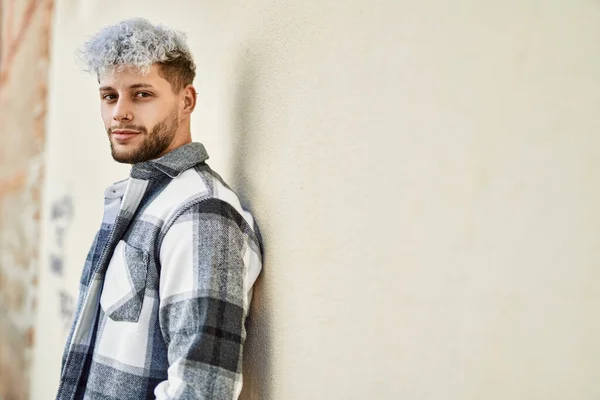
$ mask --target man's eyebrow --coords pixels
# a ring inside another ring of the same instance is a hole
[[[144,83],[136,83],[138,84],[134,84],[129,87],[131,89],[148,88],[153,88],[154,86],[150,84]]]
[[[149,88],[153,88],[154,86],[150,84],[144,83],[138,83],[130,86],[129,89]],[[114,91],[115,89],[110,86],[103,86],[99,88],[99,91]]]

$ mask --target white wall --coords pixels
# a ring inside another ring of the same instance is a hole
[[[600,395],[600,323],[599,302],[600,188],[598,183],[600,132],[600,4],[586,0],[481,2],[328,0],[169,1],[149,8],[147,1],[57,1],[51,84],[46,204],[68,192],[74,197],[75,215],[69,224],[65,251],[67,274],[61,279],[42,270],[38,343],[31,398],[51,399],[55,390],[63,332],[56,325],[56,289],[63,284],[73,295],[88,245],[101,219],[103,188],[128,172],[111,161],[100,118],[94,78],[78,72],[71,55],[87,34],[127,16],[141,15],[187,32],[199,66],[197,84],[201,99],[194,119],[194,138],[207,145],[211,165],[230,181],[252,208],[262,228],[267,250],[265,269],[257,288],[247,355],[246,399],[544,399],[597,399]],[[52,223],[46,221],[46,251],[52,247]]]

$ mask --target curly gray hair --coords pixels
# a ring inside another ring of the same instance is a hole
[[[147,74],[153,64],[159,64],[161,75],[170,82],[174,91],[180,90],[187,85],[193,83],[196,66],[190,51],[186,43],[185,33],[177,32],[160,25],[154,25],[144,18],[135,18],[126,20],[114,25],[106,27],[91,37],[77,53],[86,71],[98,75],[115,69],[119,71],[125,66],[134,67],[143,75]]]

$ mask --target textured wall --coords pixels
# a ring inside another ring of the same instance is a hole
[[[193,137],[207,144],[211,164],[229,180],[254,210],[266,242],[265,271],[257,287],[246,363],[245,399],[265,400],[345,399],[500,400],[590,400],[599,398],[600,334],[598,249],[600,245],[600,190],[598,183],[600,136],[600,47],[600,3],[592,1],[546,2],[534,0],[512,0],[492,3],[471,1],[325,0],[174,0],[149,7],[145,0],[58,2],[53,58],[49,117],[46,210],[62,198],[72,198],[73,210],[62,251],[65,275],[60,279],[41,268],[39,325],[32,392],[35,399],[49,398],[56,385],[64,329],[54,321],[61,316],[60,297],[65,289],[74,295],[84,255],[101,218],[103,189],[128,171],[112,163],[99,116],[97,82],[78,71],[70,56],[87,34],[127,16],[142,15],[186,31],[198,63],[199,102],[193,124]],[[48,223],[43,235],[51,235],[53,223]]]
[[[44,123],[45,123],[50,24],[53,4],[52,0],[1,0],[0,43],[0,275],[0,399],[26,399],[29,391],[29,373],[34,334],[34,313],[36,306],[36,288],[39,253],[40,197],[43,172]]]

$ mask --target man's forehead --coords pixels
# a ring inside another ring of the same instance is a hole
[[[162,78],[158,72],[157,66],[152,66],[146,74],[141,73],[137,68],[129,66],[121,66],[99,74],[98,77],[98,81],[101,87],[130,87],[134,85],[137,87],[147,86],[146,87],[152,86],[156,87],[168,82]]]

